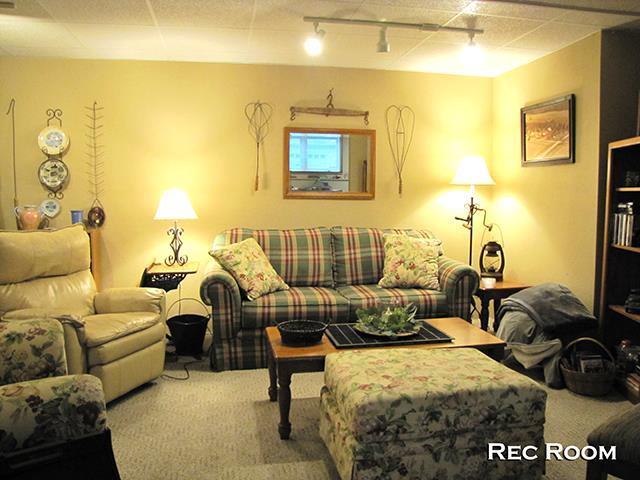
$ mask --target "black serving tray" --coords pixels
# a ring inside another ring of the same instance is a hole
[[[435,327],[422,321],[421,329],[414,335],[409,337],[379,337],[365,334],[358,331],[353,328],[354,323],[346,323],[330,324],[325,332],[327,336],[336,348],[360,348],[390,346],[403,346],[436,343],[443,343],[452,342],[453,338],[447,335]]]

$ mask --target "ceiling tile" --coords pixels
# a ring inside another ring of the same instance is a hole
[[[156,17],[159,26],[217,27],[236,28],[250,28],[252,18],[254,0],[149,0]]]
[[[613,27],[637,20],[638,20],[638,17],[618,15],[605,14],[585,12],[567,11],[566,13],[554,20],[555,22],[566,23],[571,23],[598,26],[604,28],[608,28]]]
[[[5,17],[25,17],[33,19],[51,20],[50,14],[43,8],[40,5],[36,0],[21,0],[15,3],[15,8],[11,9],[0,9],[0,22]]]
[[[41,6],[47,10],[55,20],[64,23],[104,24],[121,25],[153,25],[153,20],[147,7],[145,0],[111,0],[107,1],[99,0],[40,0]]]
[[[548,52],[537,50],[512,48],[510,47],[503,47],[488,52],[483,67],[494,76],[502,74],[513,69],[531,62],[548,54]]]
[[[256,2],[255,16],[252,24],[253,28],[271,30],[312,31],[312,25],[301,20],[305,16],[317,16],[347,18],[351,18],[357,9],[359,3],[348,3],[336,1],[316,0],[301,0],[294,2],[287,0],[271,0]]]
[[[508,3],[492,2],[488,2],[477,0],[466,8],[465,13],[473,13],[514,18],[520,18],[545,21],[551,20],[564,14],[566,10],[544,7],[537,7],[526,5],[520,5]]]
[[[364,5],[368,6],[371,5],[389,5],[401,7],[411,7],[434,10],[455,11],[460,11],[462,10],[473,2],[472,0],[364,0]]]
[[[131,60],[142,60],[163,61],[170,60],[163,49],[155,48],[124,48],[120,47],[116,48],[111,47],[107,49],[94,49],[90,50],[91,58],[110,59],[116,60],[120,59]]]
[[[623,10],[632,11],[640,13],[640,2],[636,0],[567,0],[563,0],[558,3],[562,3],[566,5],[595,8],[603,8],[615,10]]]
[[[21,17],[14,17],[10,18],[0,18],[0,46],[7,49],[10,47],[23,47],[27,48],[56,46],[56,48],[63,49],[69,47],[77,47],[81,46],[71,33],[61,25],[53,23],[47,23]]]
[[[246,53],[248,41],[249,30],[216,28],[209,28],[161,27],[160,31],[168,52],[183,52],[187,53],[198,52],[227,52]]]
[[[509,44],[510,47],[535,49],[539,50],[554,51],[573,43],[599,30],[597,27],[584,25],[570,24],[564,24],[550,22],[517,40]]]
[[[143,26],[115,25],[73,24],[66,24],[66,26],[82,45],[88,48],[105,50],[110,48],[117,49],[131,48],[133,50],[142,50],[146,49],[153,50],[162,50],[162,40],[158,31],[155,27]]]
[[[543,22],[534,20],[497,17],[477,15],[472,16],[462,15],[446,25],[454,27],[467,27],[467,19],[472,18],[476,20],[476,28],[484,29],[484,33],[477,36],[476,41],[481,45],[496,46],[500,46],[512,41],[525,34],[541,26]],[[443,41],[451,43],[461,43],[466,44],[469,40],[467,34],[456,32],[439,31],[430,39],[434,41]]]

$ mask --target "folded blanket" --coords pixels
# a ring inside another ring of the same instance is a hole
[[[597,320],[587,309],[583,303],[565,286],[555,283],[544,283],[521,291],[504,300],[497,314],[500,321],[507,312],[517,311],[526,313],[544,332],[559,335],[567,332],[597,327]]]

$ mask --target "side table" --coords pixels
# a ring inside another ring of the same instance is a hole
[[[152,264],[144,270],[140,283],[140,287],[153,287],[162,289],[168,291],[176,289],[183,279],[189,274],[196,273],[199,267],[199,262],[189,262],[182,266],[177,264],[170,266],[163,264]]]
[[[481,303],[481,310],[480,314],[481,328],[486,331],[488,329],[490,301],[493,300],[494,314],[494,331],[498,331],[499,323],[497,316],[497,312],[500,306],[502,300],[517,292],[530,287],[530,285],[504,281],[497,281],[494,288],[486,288],[481,285],[474,295],[480,299]]]

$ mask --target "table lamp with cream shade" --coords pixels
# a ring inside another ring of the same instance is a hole
[[[486,211],[478,206],[474,201],[475,190],[475,186],[486,185],[496,185],[490,174],[484,158],[480,156],[467,156],[461,160],[454,177],[450,183],[453,185],[469,185],[470,202],[464,206],[468,209],[466,218],[454,217],[463,222],[463,226],[469,230],[469,265],[472,265],[473,239],[473,217],[479,211],[484,211],[486,216]]]
[[[178,220],[194,219],[198,218],[192,206],[187,194],[183,190],[172,188],[163,193],[158,206],[154,219],[157,220],[169,220],[174,222],[173,227],[168,229],[167,234],[172,237],[170,244],[172,252],[164,261],[167,266],[171,266],[177,264],[182,266],[187,263],[189,257],[180,255],[180,249],[183,243],[181,238],[184,231],[182,227],[178,227]]]

